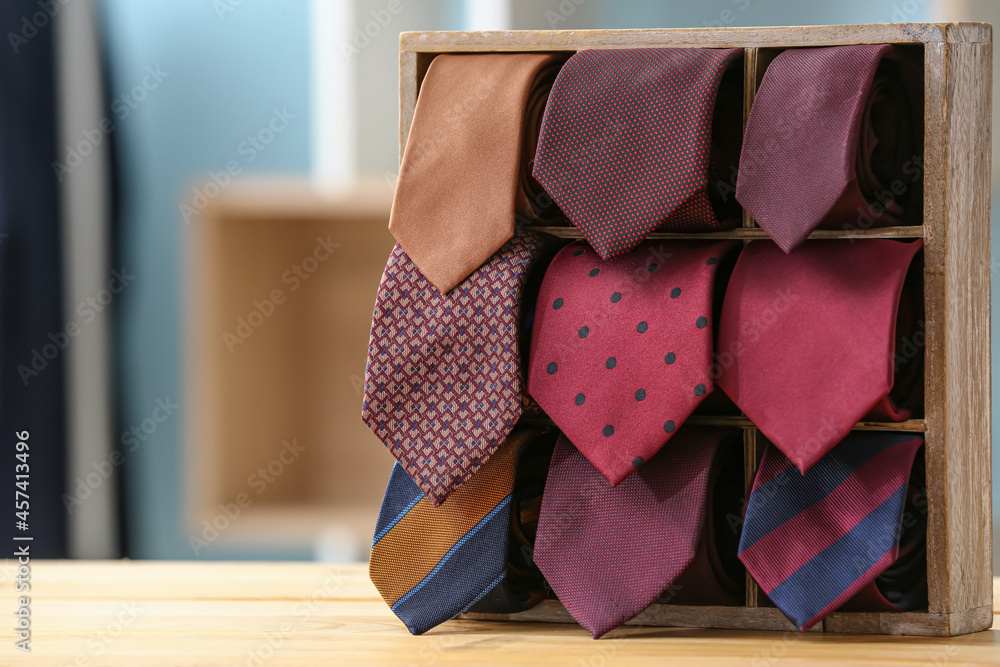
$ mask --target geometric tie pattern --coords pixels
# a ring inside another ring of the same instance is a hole
[[[666,231],[711,231],[733,227],[736,218],[719,220],[712,203],[720,184],[710,184],[713,152],[713,120],[723,74],[742,60],[743,49],[656,49],[586,50],[574,54],[558,73],[546,108],[533,168],[533,175],[604,260],[628,252],[658,227]],[[740,98],[728,96],[719,109],[727,119],[731,115],[738,145]],[[723,169],[726,184],[734,175]],[[733,150],[732,140],[722,147]]]
[[[390,256],[376,298],[365,377],[362,419],[435,506],[442,502],[486,462],[512,429],[522,411],[522,390],[519,342],[522,293],[528,274],[544,243],[541,236],[520,232],[482,266],[445,296],[427,281],[398,244]]]

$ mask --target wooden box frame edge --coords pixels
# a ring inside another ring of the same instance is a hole
[[[925,337],[925,419],[918,430],[924,431],[927,478],[929,609],[925,612],[889,613],[833,613],[818,627],[819,631],[873,634],[952,636],[988,629],[992,623],[991,388],[990,347],[990,199],[992,83],[992,26],[984,23],[907,23],[834,26],[557,31],[411,32],[400,34],[400,158],[409,132],[420,83],[434,55],[450,52],[576,51],[587,48],[695,47],[706,48],[741,47],[747,49],[747,108],[758,83],[757,56],[760,49],[872,43],[917,44],[924,48],[924,211],[923,226],[820,233],[817,237],[924,238]],[[654,604],[629,623],[642,625],[787,630],[793,626],[775,607],[757,607],[756,585],[749,583],[746,607],[686,607]],[[532,610],[512,615],[465,614],[467,618],[574,622],[559,602],[548,600]],[[729,233],[731,238],[759,238],[761,229],[739,229]],[[754,448],[753,428],[746,430],[748,451]]]

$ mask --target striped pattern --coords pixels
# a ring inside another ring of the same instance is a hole
[[[800,629],[806,631],[866,587],[897,560],[900,528],[911,469],[922,439],[911,434],[853,432],[803,475],[782,453],[771,445],[767,448],[750,493],[738,555],[761,588]]]
[[[507,546],[510,532],[514,474],[522,451],[541,430],[525,429],[512,434],[475,477],[452,495],[448,503],[436,508],[399,463],[394,466],[375,530],[370,565],[370,577],[385,601],[413,634],[421,634],[488,598],[495,604],[490,611],[513,612],[523,608],[496,608],[497,604],[509,604],[509,597],[500,591],[506,579]]]

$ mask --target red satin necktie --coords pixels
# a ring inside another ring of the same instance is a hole
[[[742,252],[730,279],[720,319],[716,353],[718,384],[774,444],[804,473],[849,432],[855,424],[875,409],[881,418],[904,420],[911,412],[890,398],[898,371],[908,371],[921,361],[919,355],[911,359],[896,359],[897,327],[902,289],[910,265],[923,243],[876,239],[809,241],[788,255],[771,242],[752,242]]]

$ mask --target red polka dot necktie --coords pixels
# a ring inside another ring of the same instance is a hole
[[[376,298],[365,378],[362,418],[434,505],[441,503],[488,460],[512,429],[522,412],[522,395],[520,349],[522,292],[545,241],[537,234],[519,233],[462,283],[445,296],[429,283],[398,244],[390,256]]]
[[[643,465],[669,440],[711,390],[713,296],[718,266],[734,243],[646,242],[624,256],[605,262],[582,240],[566,245],[553,259],[542,281],[535,313],[528,377],[529,393],[576,447],[614,486]]]
[[[731,228],[738,222],[739,211],[732,193],[741,132],[742,102],[742,49],[658,49],[585,50],[572,55],[557,75],[545,111],[532,173],[604,260],[627,253],[656,228],[672,231],[708,231]]]
[[[913,76],[890,45],[856,45],[785,50],[769,65],[756,94],[746,127],[735,197],[784,251],[792,251],[816,228],[858,229],[898,224],[920,215],[922,158],[919,124],[910,118],[909,108],[922,108],[922,103],[907,101],[906,77]]]
[[[557,442],[544,491],[533,559],[568,612],[596,638],[635,616],[655,600],[684,605],[731,605],[741,603],[745,577],[736,557],[737,536],[718,517],[728,514],[739,516],[743,491],[742,440],[739,430],[692,426],[682,428],[675,439],[634,475],[615,488],[610,487],[598,471],[563,437]]]
[[[890,240],[856,240],[809,241],[788,255],[769,241],[750,243],[740,255],[728,285],[720,319],[716,356],[720,372],[717,383],[772,443],[804,474],[867,415],[882,420],[904,420],[912,416],[908,406],[920,406],[923,381],[920,299],[911,288],[902,293],[910,266],[923,241],[908,243]],[[921,276],[913,272],[911,280],[918,283]],[[897,354],[897,350],[911,350],[912,354]]]

